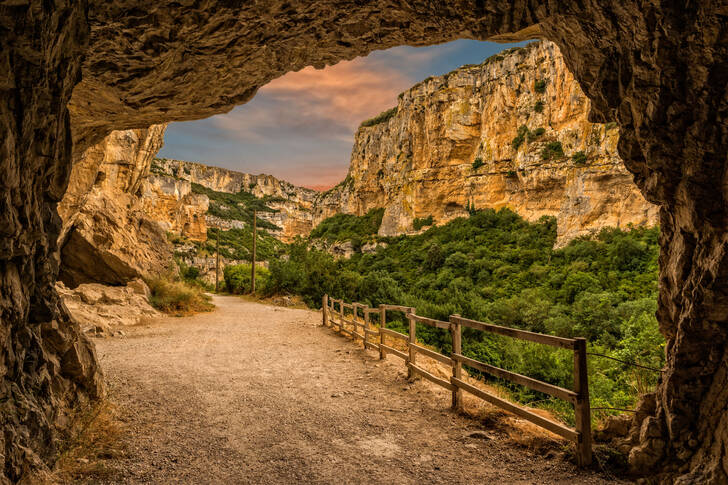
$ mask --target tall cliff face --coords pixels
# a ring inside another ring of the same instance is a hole
[[[314,208],[314,224],[337,212],[364,214],[371,208],[385,207],[380,235],[391,235],[413,231],[413,219],[431,216],[437,223],[467,214],[468,207],[483,208],[509,207],[532,221],[544,215],[557,216],[559,245],[575,237],[597,231],[602,227],[653,224],[657,222],[657,207],[645,201],[617,154],[618,131],[615,125],[590,123],[587,117],[591,105],[567,68],[555,44],[544,41],[498,55],[479,65],[465,66],[445,75],[427,79],[401,94],[395,114],[372,126],[361,126],[356,134],[349,173],[344,182],[317,198]]]
[[[204,165],[199,163],[168,159],[156,159],[154,163],[154,173],[201,185],[218,192],[237,193],[242,190],[266,201],[267,206],[278,211],[274,213],[262,212],[258,216],[280,227],[279,231],[268,231],[285,242],[290,242],[295,236],[308,234],[313,228],[313,205],[318,193],[313,190],[297,186],[265,174],[255,175]],[[210,226],[229,228],[223,220],[207,215],[207,222]]]
[[[113,132],[100,143],[89,148],[73,166],[68,191],[59,205],[59,213],[64,221],[60,239],[61,257],[60,279],[68,286],[75,287],[83,283],[99,283],[122,285],[133,279],[146,274],[164,271],[172,260],[171,247],[161,226],[145,212],[140,195],[147,178],[153,157],[162,145],[166,125],[155,125],[147,129],[131,130]]]

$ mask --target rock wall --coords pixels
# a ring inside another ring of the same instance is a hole
[[[260,218],[267,220],[279,227],[280,231],[268,231],[275,236],[285,242],[290,242],[296,235],[305,235],[313,229],[312,210],[317,191],[301,187],[265,174],[253,175],[205,165],[199,163],[168,159],[156,159],[154,168],[157,173],[198,184],[219,192],[236,193],[242,191],[249,192],[259,198],[264,198],[268,206],[279,211],[274,213],[259,213]],[[228,228],[229,222],[224,222],[220,225],[218,219],[208,217],[208,223],[215,227]]]
[[[192,192],[191,182],[167,176],[152,174],[144,179],[139,195],[142,207],[148,217],[160,224],[163,229],[189,238],[198,241],[207,241],[207,226],[206,215],[209,205],[209,198],[205,195]]]
[[[172,252],[163,229],[156,220],[148,215],[140,195],[144,188],[149,191],[147,178],[153,157],[162,145],[166,125],[154,125],[147,129],[119,131],[113,132],[100,143],[89,148],[72,167],[68,191],[59,205],[59,213],[63,220],[63,230],[60,238],[61,256],[60,280],[72,288],[84,283],[103,283],[113,285],[125,285],[128,281],[146,275],[164,272],[172,262]],[[160,201],[161,197],[149,201]]]
[[[152,5],[134,0],[73,2],[32,0],[0,3],[0,186],[0,332],[3,480],[19,480],[31,470],[53,463],[58,439],[68,427],[67,411],[98,394],[100,380],[92,349],[60,310],[54,284],[58,273],[57,242],[61,227],[56,207],[66,189],[73,159],[112,132],[170,121],[197,119],[226,111],[249,100],[260,86],[281,75],[310,65],[318,67],[396,45],[436,44],[458,38],[519,40],[541,35],[559,44],[567,65],[591,101],[590,119],[597,122],[616,121],[620,127],[619,153],[647,200],[660,205],[661,236],[659,322],[666,341],[667,364],[658,390],[654,414],[643,421],[640,443],[629,458],[636,471],[679,483],[726,483],[728,380],[728,243],[728,196],[725,170],[728,158],[728,41],[726,1],[685,3],[630,0],[539,2],[481,0],[356,2],[351,0],[250,2],[244,5],[215,1],[196,3],[163,0]]]
[[[629,225],[654,225],[657,221],[657,207],[646,201],[632,181],[617,151],[618,131],[616,124],[598,124],[587,121],[591,105],[567,68],[557,46],[550,42],[542,41],[492,57],[480,65],[465,66],[445,75],[429,78],[400,95],[396,115],[374,126],[362,126],[356,133],[349,172],[345,181],[317,198],[314,207],[314,224],[338,212],[362,215],[372,208],[385,207],[380,235],[393,235],[413,231],[413,219],[431,216],[437,224],[467,214],[468,207],[483,208],[509,207],[531,221],[546,215],[557,217],[559,246],[575,237],[596,232],[605,227],[625,227]],[[544,148],[558,142],[564,153],[545,158]],[[523,141],[515,148],[513,141],[521,129]],[[576,153],[583,153],[584,159],[573,160]]]

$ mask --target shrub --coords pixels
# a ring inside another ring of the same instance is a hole
[[[549,160],[553,158],[562,158],[564,155],[563,148],[561,143],[557,141],[546,144],[541,153],[541,158],[544,160]]]
[[[518,149],[526,138],[529,131],[527,125],[523,125],[518,128],[516,137],[512,141],[512,146],[514,150],[518,150]]]
[[[546,81],[544,80],[536,80],[534,83],[534,90],[538,93],[544,93],[546,88]]]
[[[542,127],[538,127],[540,128],[537,128],[533,131],[528,133],[527,138],[529,142],[531,142],[543,135],[545,133],[545,129]]]
[[[370,210],[363,216],[357,216],[349,214],[337,214],[322,221],[310,234],[310,238],[321,238],[330,241],[340,241],[349,240],[357,237],[361,239],[374,235],[379,231],[384,213],[384,208]]]
[[[390,109],[383,112],[376,116],[361,123],[360,127],[370,127],[387,121],[397,114],[398,108],[394,107]]]
[[[509,177],[515,177],[517,176],[517,172],[514,170],[510,170],[506,172],[508,178]]]
[[[234,294],[246,294],[251,292],[251,264],[240,264],[225,267],[224,272],[224,280],[227,291]],[[256,291],[260,291],[266,286],[269,275],[268,269],[258,266],[256,269]]]
[[[544,104],[542,101],[537,101],[534,106],[534,111],[538,113],[542,113],[543,112]]]
[[[201,288],[182,281],[176,281],[163,277],[145,279],[145,280],[151,291],[150,302],[157,309],[165,313],[174,314],[179,316],[198,312],[211,311],[214,307],[210,300],[210,296],[206,295]]]
[[[584,152],[583,151],[579,151],[573,154],[572,158],[573,162],[577,165],[582,165],[586,164],[587,160],[587,158]]]
[[[413,221],[413,226],[415,230],[419,230],[424,227],[433,225],[434,222],[432,214],[425,218],[415,218]]]
[[[472,168],[474,171],[484,165],[484,163],[481,157],[476,157],[478,158],[475,158],[472,164]]]

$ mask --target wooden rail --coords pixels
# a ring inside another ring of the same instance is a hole
[[[464,391],[576,443],[577,463],[581,466],[588,466],[592,460],[591,437],[591,421],[587,369],[586,341],[582,338],[569,339],[500,326],[463,318],[458,315],[451,315],[447,322],[417,315],[415,308],[405,306],[380,304],[378,308],[372,308],[360,303],[351,304],[323,295],[323,324],[357,339],[361,339],[364,348],[378,351],[381,359],[391,354],[404,359],[410,379],[418,375],[452,392],[452,409],[461,409],[463,401],[462,395]],[[462,327],[469,328],[569,350],[574,353],[574,389],[570,390],[487,364],[463,355],[462,348]],[[463,378],[463,365],[498,378],[508,380],[574,404],[576,427],[572,428],[543,417],[526,408],[489,393],[466,382]],[[452,353],[447,356],[417,344],[417,323],[450,331],[452,342]],[[417,365],[417,353],[452,367],[452,374],[449,379],[438,377]],[[409,323],[409,335],[387,328],[386,314],[388,310],[404,313]],[[407,351],[401,351],[387,344],[387,337],[406,343]],[[379,314],[379,328],[372,327],[370,319],[372,314]],[[351,318],[345,318],[346,309],[351,309]],[[358,320],[360,308],[363,320]]]

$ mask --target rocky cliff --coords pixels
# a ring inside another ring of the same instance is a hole
[[[307,234],[313,227],[313,219],[312,210],[317,191],[301,187],[265,174],[255,175],[204,165],[199,163],[168,159],[156,159],[154,163],[154,173],[201,185],[218,192],[237,193],[242,190],[264,200],[267,206],[277,211],[275,212],[260,212],[259,217],[270,222],[281,229],[268,231],[285,242],[291,241],[295,236]],[[210,226],[228,228],[229,224],[209,214],[206,221]]]
[[[59,213],[63,220],[63,227],[59,241],[61,250],[61,264],[59,277],[69,288],[84,283],[98,283],[122,285],[143,275],[165,271],[172,259],[171,247],[161,226],[145,212],[139,196],[146,181],[152,159],[161,146],[166,125],[155,125],[147,129],[129,130],[113,132],[100,143],[89,148],[72,167],[68,191],[59,205]]]
[[[599,124],[588,122],[590,104],[564,63],[564,59],[554,43],[543,41],[499,54],[478,65],[468,65],[442,76],[429,78],[401,94],[396,108],[362,125],[356,132],[349,173],[345,181],[317,198],[314,207],[314,225],[330,215],[341,212],[362,215],[372,208],[385,207],[385,213],[379,234],[388,235],[412,232],[414,219],[432,217],[437,224],[466,214],[469,208],[511,208],[531,221],[545,215],[558,217],[558,246],[575,237],[595,232],[604,227],[621,227],[657,223],[657,207],[647,202],[634,184],[617,152],[618,134],[616,124]]]

